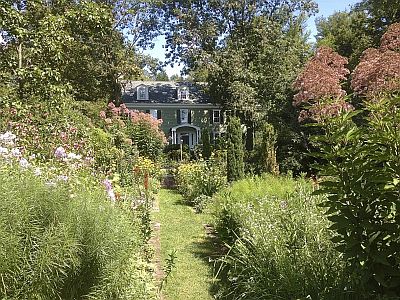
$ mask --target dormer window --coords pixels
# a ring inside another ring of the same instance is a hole
[[[189,91],[188,87],[182,87],[178,89],[178,100],[189,100]]]
[[[148,90],[146,86],[140,85],[142,86],[137,87],[137,100],[148,100]]]

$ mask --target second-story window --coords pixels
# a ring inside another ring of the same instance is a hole
[[[213,117],[213,123],[221,123],[221,111],[219,110],[213,110],[212,119]]]
[[[147,88],[144,86],[139,86],[137,89],[137,100],[148,100]]]
[[[183,87],[178,89],[178,100],[189,100],[189,89],[187,87]]]
[[[189,110],[187,109],[181,109],[180,112],[180,122],[181,124],[188,123],[189,121]]]

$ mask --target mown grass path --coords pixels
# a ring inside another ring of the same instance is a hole
[[[196,214],[192,208],[181,203],[182,199],[180,195],[173,191],[163,189],[158,193],[159,211],[153,212],[153,217],[154,221],[160,223],[160,231],[161,257],[164,266],[169,252],[176,250],[175,266],[163,288],[164,299],[173,300],[203,300],[214,299],[210,293],[212,286],[213,279],[211,266],[209,262],[209,256],[212,252],[211,243],[207,236],[204,226],[207,222],[208,216],[204,214]]]

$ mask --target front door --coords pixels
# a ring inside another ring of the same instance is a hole
[[[189,138],[189,134],[187,133],[181,133],[180,137],[181,139],[182,144],[186,144],[186,145],[190,146]]]

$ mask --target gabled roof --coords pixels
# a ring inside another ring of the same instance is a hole
[[[204,83],[185,82],[163,81],[126,81],[122,83],[122,100],[126,103],[172,103],[195,104],[204,104],[211,102],[205,93],[204,89],[205,87]],[[148,89],[149,100],[137,100],[137,88],[140,86],[146,86]],[[185,87],[189,88],[189,100],[178,100],[178,90]]]

